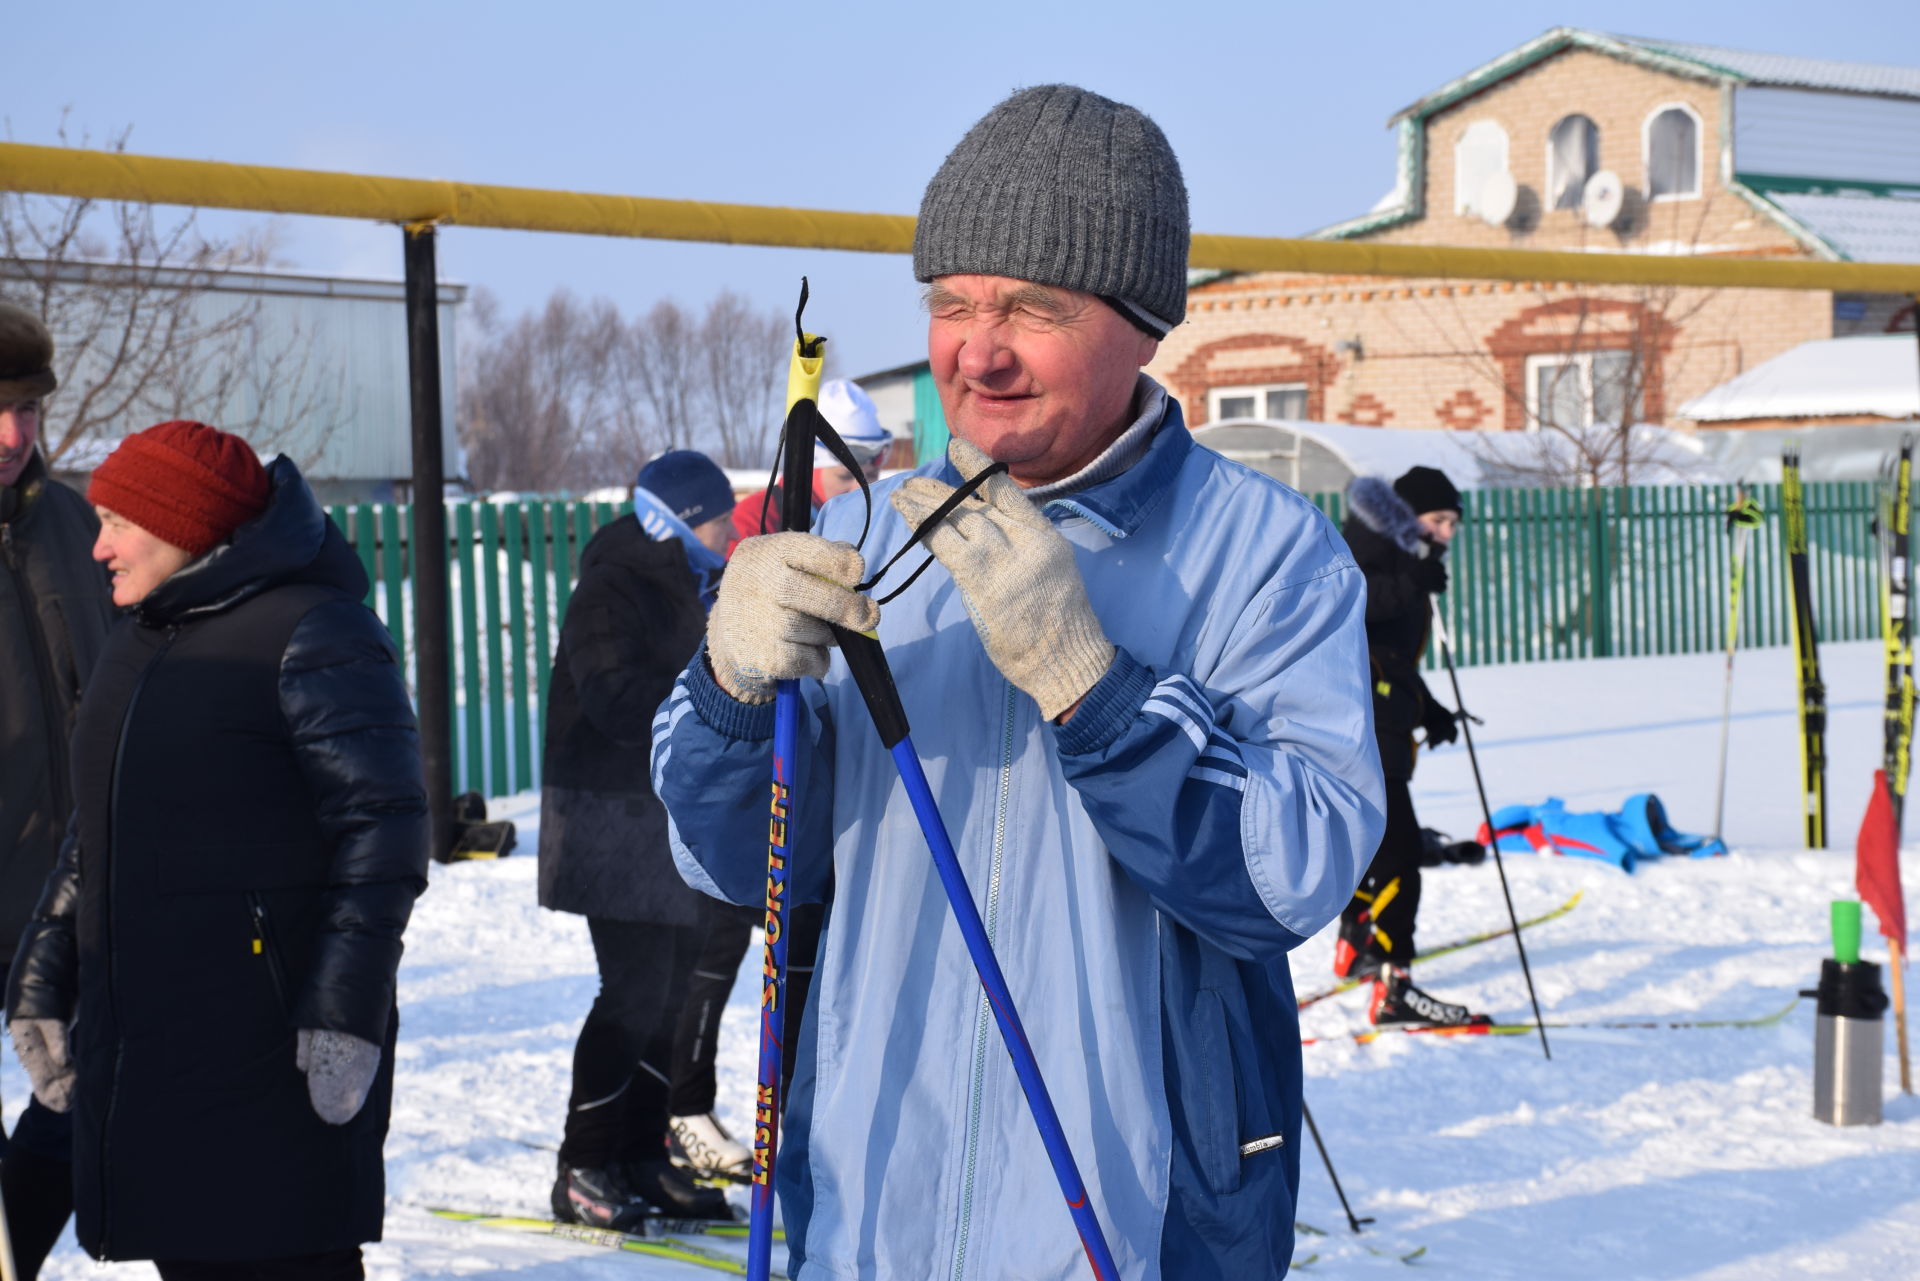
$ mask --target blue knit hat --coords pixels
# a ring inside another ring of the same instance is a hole
[[[638,486],[651,492],[670,508],[690,529],[731,511],[734,504],[732,487],[722,469],[701,452],[680,449],[660,455],[641,469],[636,480]]]

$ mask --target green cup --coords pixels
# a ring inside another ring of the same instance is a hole
[[[1861,903],[1856,900],[1836,900],[1831,903],[1831,926],[1834,959],[1843,964],[1854,964],[1860,960],[1861,921]]]

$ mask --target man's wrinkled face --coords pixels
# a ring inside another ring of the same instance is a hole
[[[930,366],[951,431],[998,461],[1007,462],[1013,478],[1026,487],[1069,477],[1092,460],[1128,427],[1138,371],[1152,359],[1159,345],[1093,294],[991,275],[951,275],[938,278],[927,289]]]
[[[39,433],[41,404],[38,398],[0,403],[0,486],[10,486],[16,483],[26,467]]]
[[[148,531],[106,508],[95,507],[102,526],[91,554],[94,560],[105,565],[111,576],[113,603],[126,608],[137,604],[155,588],[194,558],[185,550],[166,542]]]

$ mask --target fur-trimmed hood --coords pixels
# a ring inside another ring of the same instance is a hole
[[[1392,487],[1391,483],[1381,478],[1362,476],[1355,479],[1348,488],[1347,497],[1349,510],[1371,530],[1392,542],[1411,555],[1423,555],[1421,531],[1417,515],[1412,508]]]

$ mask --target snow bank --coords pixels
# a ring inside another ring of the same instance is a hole
[[[1378,1219],[1363,1238],[1350,1236],[1315,1153],[1304,1150],[1300,1219],[1329,1233],[1299,1238],[1298,1252],[1320,1256],[1303,1277],[1409,1276],[1399,1261],[1368,1252],[1426,1247],[1418,1272],[1466,1281],[1518,1278],[1750,1279],[1920,1276],[1920,1102],[1899,1096],[1890,1053],[1886,1125],[1841,1131],[1811,1121],[1811,1011],[1803,1006],[1781,1025],[1758,1031],[1557,1031],[1549,1064],[1534,1040],[1405,1038],[1306,1047],[1306,1093],[1357,1212]],[[389,1164],[388,1240],[368,1250],[371,1277],[691,1278],[701,1269],[431,1219],[429,1204],[544,1214],[568,1084],[572,1040],[597,985],[584,923],[534,906],[534,859],[518,854],[501,862],[438,867],[416,914],[402,971],[402,1036]],[[1878,751],[1880,659],[1877,645],[1842,645],[1823,653],[1831,700],[1831,852],[1800,851],[1791,653],[1783,648],[1740,655],[1727,831],[1736,853],[1724,861],[1653,861],[1630,877],[1588,861],[1507,856],[1515,903],[1527,915],[1586,890],[1579,909],[1531,933],[1528,952],[1549,1018],[1739,1017],[1773,1010],[1818,974],[1828,899],[1850,891],[1851,844]],[[1613,805],[1634,791],[1658,791],[1680,828],[1711,826],[1722,660],[1707,656],[1474,668],[1461,673],[1469,705],[1488,722],[1479,732],[1493,805],[1562,795],[1573,808]],[[1441,995],[1519,1021],[1528,1003],[1511,946],[1502,940],[1428,965],[1419,980]],[[1492,863],[1430,872],[1420,921],[1423,940],[1434,943],[1505,920]],[[1426,823],[1460,834],[1479,822],[1466,756],[1456,745],[1423,759],[1415,793]],[[753,1071],[755,988],[737,985],[721,1045],[723,1119],[743,1131]],[[68,1237],[43,1275],[58,1279],[151,1277],[144,1263],[95,1268]],[[1310,1035],[1364,1026],[1359,993],[1321,1003],[1303,1016]],[[1301,989],[1323,986],[1333,948],[1328,932],[1292,957]],[[10,1123],[25,1100],[25,1078],[9,1055],[0,1073]],[[538,806],[529,796],[510,809],[531,852]]]

